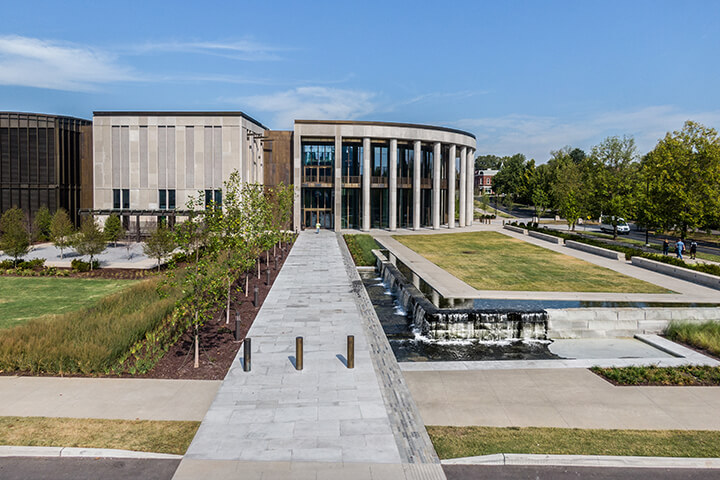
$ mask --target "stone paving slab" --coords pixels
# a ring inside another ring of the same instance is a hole
[[[334,233],[323,231],[319,235],[308,231],[300,234],[248,334],[252,344],[252,370],[244,373],[242,366],[243,350],[239,352],[203,421],[174,478],[185,479],[207,476],[214,478],[233,478],[242,471],[245,478],[415,478],[414,473],[419,468],[427,478],[444,478],[440,462],[426,466],[405,467],[371,355],[376,355],[367,336],[343,256]],[[346,335],[355,336],[355,369],[346,368]],[[304,337],[304,370],[295,370],[295,338]],[[431,476],[425,475],[425,469],[436,473]]]
[[[492,370],[425,372],[403,372],[426,425],[471,425],[504,427],[553,427],[570,428],[720,430],[720,387],[649,387],[615,386],[585,369],[527,369],[523,370]]]
[[[0,377],[0,416],[37,416],[78,418],[198,421],[202,420],[220,386],[220,381],[111,378],[13,377]]]

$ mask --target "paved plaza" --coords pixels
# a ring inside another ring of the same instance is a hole
[[[109,243],[105,251],[95,257],[103,268],[151,269],[157,267],[157,260],[147,257],[144,253],[143,248],[144,244],[140,242],[128,242],[124,240],[114,245]],[[41,243],[33,245],[30,251],[23,258],[24,260],[45,259],[45,266],[49,267],[70,268],[72,260],[77,259],[89,262],[89,256],[81,256],[71,248],[64,249],[63,253],[51,243]],[[0,261],[12,258],[0,253]]]

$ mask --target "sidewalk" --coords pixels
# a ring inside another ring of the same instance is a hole
[[[178,479],[213,478],[236,478],[242,471],[242,478],[325,478],[360,479],[445,478],[440,465],[406,388],[397,364],[391,354],[381,328],[373,329],[372,320],[360,304],[358,294],[364,291],[354,267],[343,253],[334,232],[322,231],[319,235],[307,230],[300,234],[248,334],[252,342],[252,372],[243,372],[239,353],[174,477]],[[355,336],[355,369],[345,367],[346,335]],[[295,370],[295,339],[304,336],[304,370]],[[397,378],[393,383],[385,382],[387,378]]]

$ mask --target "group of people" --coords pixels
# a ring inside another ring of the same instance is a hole
[[[686,250],[686,246],[682,239],[678,239],[675,244],[675,248],[674,250],[677,256],[681,260],[683,260],[683,254]],[[690,259],[696,259],[697,247],[697,242],[691,239],[689,248],[690,254]],[[668,255],[669,251],[669,243],[666,238],[663,243],[663,255]]]

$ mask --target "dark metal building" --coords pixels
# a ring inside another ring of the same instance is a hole
[[[72,220],[77,224],[79,208],[92,208],[92,121],[72,117],[16,112],[0,112],[0,213],[17,206],[32,217],[42,205],[46,205],[53,214],[60,207],[67,210]]]

